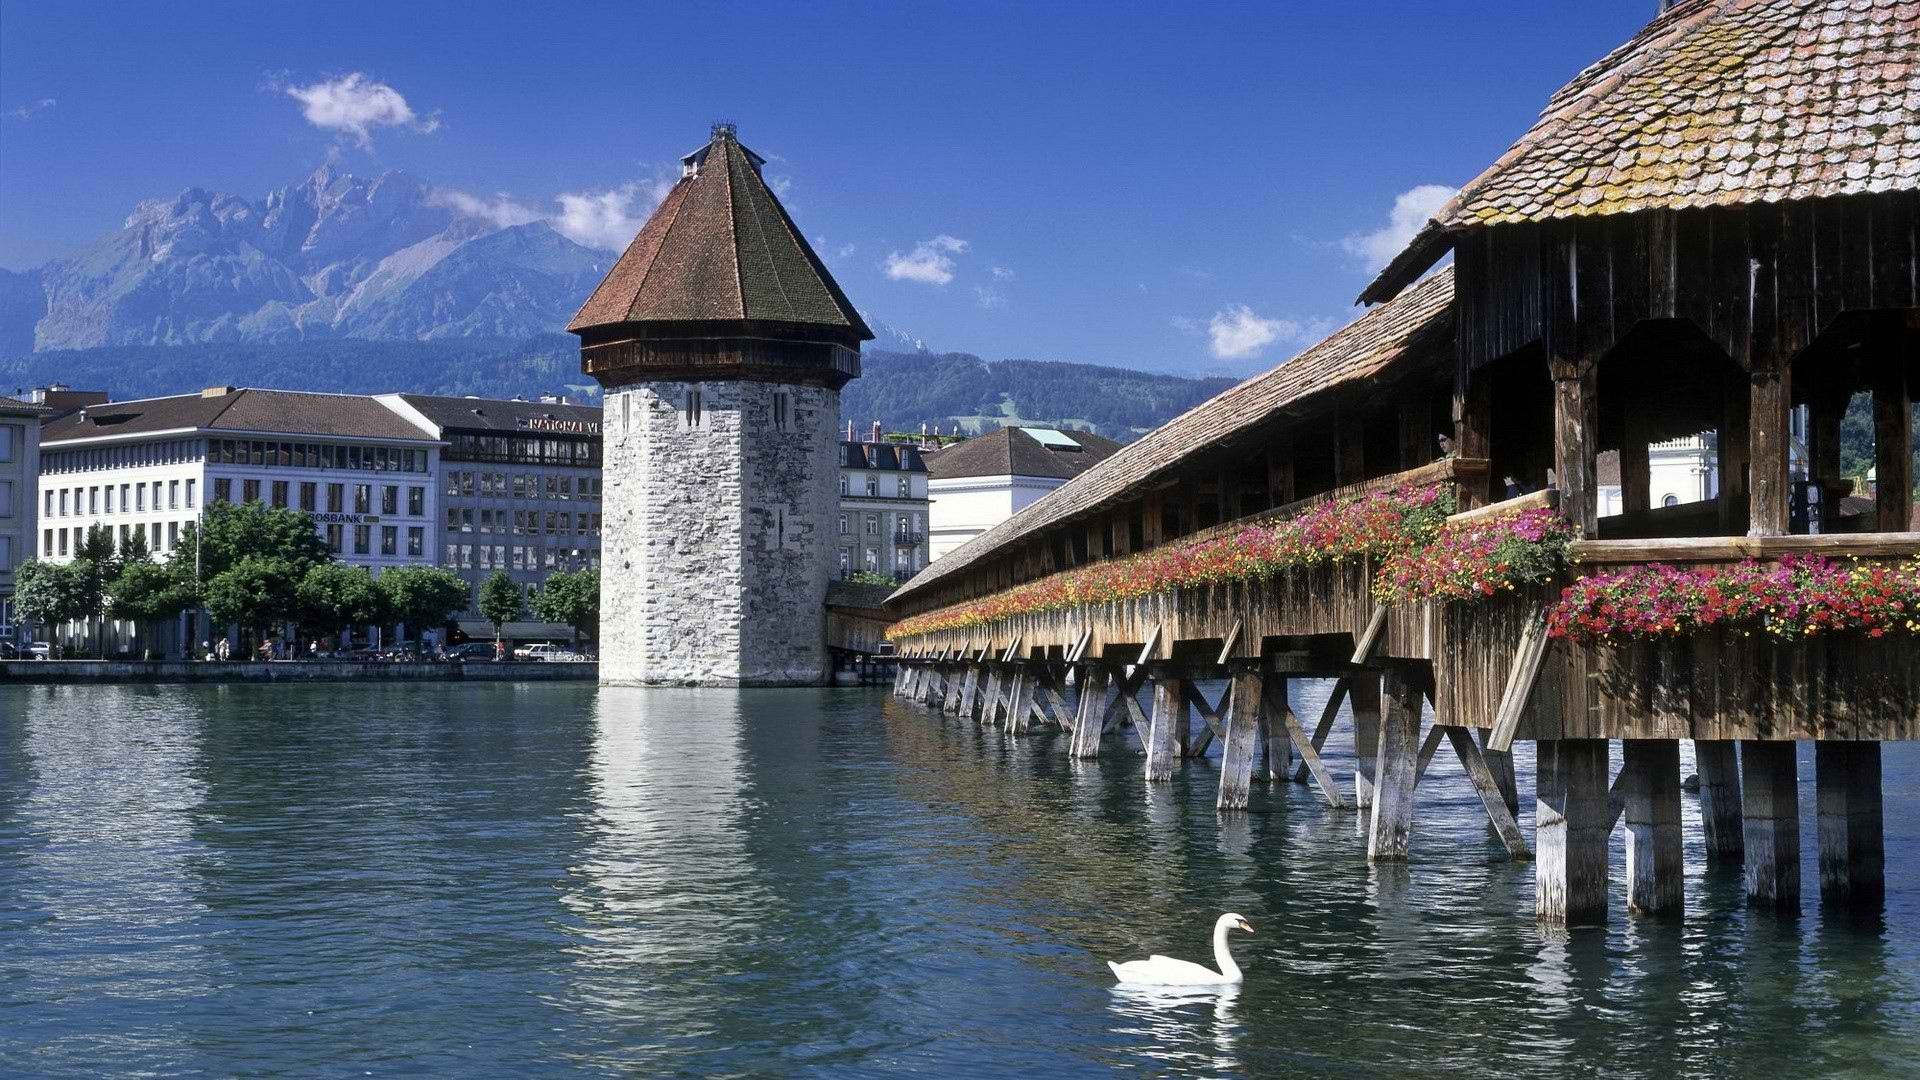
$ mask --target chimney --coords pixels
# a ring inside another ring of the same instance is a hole
[[[230,386],[225,386],[205,387],[200,393],[201,398],[216,398],[225,396],[236,392],[236,387]]]
[[[854,427],[853,423],[850,419],[847,423],[845,441],[850,443],[854,441]]]
[[[873,422],[871,429],[871,442],[878,443],[882,441],[883,430],[881,422],[877,420]]]

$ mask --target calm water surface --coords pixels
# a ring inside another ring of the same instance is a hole
[[[1920,1074],[1920,760],[1904,745],[1887,752],[1889,906],[1869,921],[1827,918],[1811,894],[1798,922],[1747,913],[1735,875],[1701,868],[1696,805],[1688,795],[1688,918],[1669,924],[1615,916],[1609,929],[1548,934],[1533,925],[1531,866],[1506,862],[1456,764],[1443,755],[1423,784],[1410,867],[1368,867],[1352,813],[1328,812],[1305,787],[1256,788],[1251,813],[1223,818],[1213,811],[1215,764],[1188,763],[1174,782],[1148,794],[1131,752],[1076,765],[1057,736],[1010,739],[894,702],[881,691],[684,692],[574,687],[0,688],[0,1071],[12,1075],[353,1073],[831,1076],[1317,1075],[1906,1076]],[[1102,960],[1164,952],[1204,960],[1213,916],[1232,908],[1259,927],[1236,945],[1248,978],[1239,993],[1168,999],[1117,993]],[[1813,888],[1810,763],[1803,766],[1808,892]]]

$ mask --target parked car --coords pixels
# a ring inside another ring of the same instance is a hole
[[[0,661],[7,660],[17,660],[22,658],[20,648],[10,641],[0,640]]]
[[[458,662],[489,662],[495,658],[495,645],[489,642],[468,642],[449,649],[445,654],[447,661]]]
[[[530,661],[543,662],[582,662],[585,657],[562,646],[548,643],[531,646],[526,649],[524,657],[520,655],[520,650],[516,650],[516,657]]]

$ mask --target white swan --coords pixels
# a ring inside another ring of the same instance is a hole
[[[1161,955],[1154,955],[1147,960],[1122,963],[1107,962],[1120,983],[1168,986],[1210,986],[1240,983],[1242,979],[1242,972],[1229,953],[1226,938],[1229,929],[1239,929],[1251,934],[1254,930],[1245,918],[1235,913],[1225,913],[1216,921],[1213,937],[1214,956],[1220,970],[1216,971],[1202,965]]]

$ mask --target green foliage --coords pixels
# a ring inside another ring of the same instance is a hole
[[[483,584],[479,592],[478,611],[493,627],[498,642],[503,624],[520,618],[526,607],[525,597],[521,589],[505,571],[495,571]]]
[[[600,610],[600,577],[598,569],[587,569],[572,573],[556,573],[549,576],[542,587],[532,595],[532,607],[536,617],[543,621],[566,624],[587,640],[596,640]]]
[[[77,544],[74,554],[76,562],[83,561],[100,568],[112,568],[116,558],[113,527],[103,524],[95,524],[88,527],[84,536]]]
[[[1863,477],[1876,466],[1873,410],[1871,394],[1863,392],[1852,397],[1842,419],[1840,435],[1841,457],[1841,468],[1843,476],[1856,478]],[[1913,448],[1915,467],[1913,475],[1920,478],[1920,412],[1916,412],[1914,429]]]
[[[404,622],[417,635],[420,630],[442,628],[454,615],[465,608],[468,602],[467,583],[455,573],[438,567],[402,566],[385,570],[376,580],[381,591],[385,594],[390,617]]]
[[[204,546],[200,553],[201,580],[209,580],[249,557],[282,563],[289,572],[292,584],[300,581],[311,567],[331,562],[331,555],[308,513],[282,508],[270,508],[255,502],[246,504],[214,503],[205,507],[203,524],[194,546]],[[193,559],[193,546],[183,546],[178,558]]]
[[[305,630],[317,636],[336,634],[353,625],[385,623],[389,617],[387,596],[367,569],[334,563],[311,566],[300,579],[295,591],[296,610],[293,619]]]
[[[141,624],[149,624],[164,621],[195,605],[198,598],[190,567],[182,568],[176,563],[158,563],[143,558],[126,560],[118,573],[107,585],[107,614]]]
[[[95,569],[92,565],[77,561],[61,564],[31,560],[16,568],[14,600],[16,608],[25,619],[38,625],[49,626],[97,615],[101,612],[102,600]]]
[[[204,601],[216,625],[231,623],[262,632],[276,622],[292,618],[297,612],[297,587],[304,573],[284,560],[256,555],[247,555],[205,580]]]
[[[136,562],[150,561],[151,555],[146,529],[142,528],[132,530],[125,541],[121,544],[118,556],[120,564],[124,566]]]
[[[845,579],[849,583],[862,585],[893,586],[897,583],[892,577],[876,571],[864,570],[859,570],[848,575]]]

